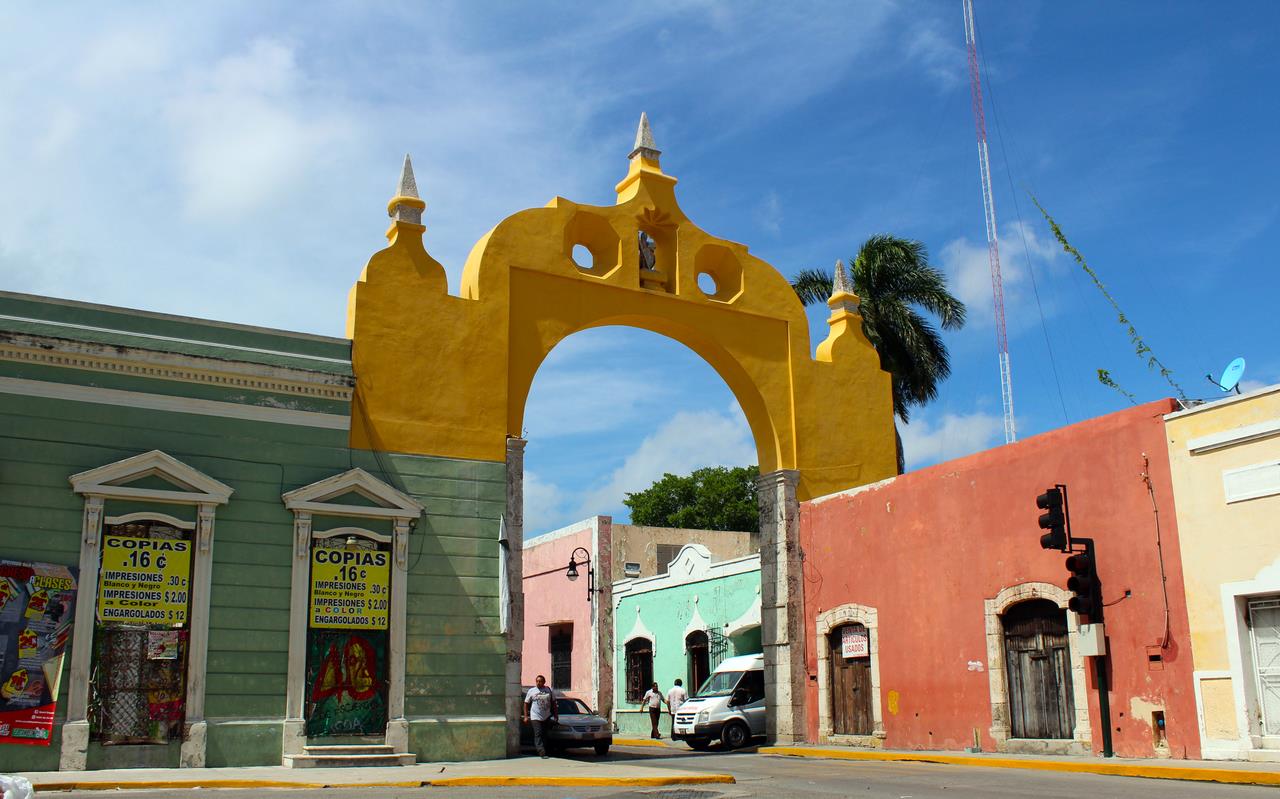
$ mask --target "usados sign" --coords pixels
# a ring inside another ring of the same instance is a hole
[[[338,628],[387,629],[389,620],[389,552],[327,548],[314,548],[312,552],[311,579],[310,626],[314,628]]]
[[[183,540],[165,540],[106,535],[104,539],[98,601],[98,616],[100,621],[175,626],[186,623],[188,614],[191,542]]]

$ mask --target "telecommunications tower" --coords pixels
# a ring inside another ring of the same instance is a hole
[[[994,303],[994,311],[1000,374],[1005,442],[1010,444],[1016,440],[1010,361],[1007,338],[997,228],[990,172],[986,131],[972,0],[962,0],[970,77],[972,104],[977,134],[978,154]]]

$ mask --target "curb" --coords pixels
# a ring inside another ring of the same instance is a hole
[[[1157,766],[1133,763],[1100,763],[1069,761],[974,757],[940,754],[870,751],[817,750],[800,747],[761,747],[757,753],[765,755],[847,760],[877,761],[920,762],[953,765],[1052,771],[1176,780],[1276,786],[1280,786],[1280,771],[1260,771],[1182,766]]]
[[[117,782],[97,781],[73,782],[47,782],[32,786],[39,792],[56,791],[189,789],[216,789],[227,788],[256,789],[267,788],[328,789],[388,787],[403,788],[438,787],[484,787],[517,786],[572,787],[645,787],[696,784],[735,784],[735,778],[727,774],[713,774],[660,777],[588,777],[486,776],[458,777],[424,780],[356,782],[347,783],[264,780],[188,780]]]
[[[684,775],[683,776],[615,778],[607,777],[514,777],[490,776],[462,777],[425,781],[422,785],[435,787],[452,786],[477,786],[481,787],[514,786],[591,787],[645,787],[696,784],[736,784],[735,778],[727,774]]]
[[[666,748],[668,745],[665,740],[661,740],[649,738],[619,738],[615,737],[612,744],[616,746],[641,747],[661,747]]]

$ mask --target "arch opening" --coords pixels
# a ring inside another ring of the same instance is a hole
[[[594,515],[609,515],[621,522],[628,511],[621,504],[625,493],[644,490],[665,473],[685,474],[702,467],[746,467],[758,465],[760,433],[753,429],[741,402],[722,375],[682,342],[644,329],[613,325],[580,331],[561,340],[542,363],[529,390],[520,427],[528,443],[525,452],[525,529],[526,540]],[[755,525],[734,528],[750,533]],[[621,580],[620,566],[613,578]]]

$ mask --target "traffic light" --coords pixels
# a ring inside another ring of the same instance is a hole
[[[1050,531],[1041,536],[1040,544],[1043,549],[1052,549],[1067,551],[1068,545],[1064,507],[1063,493],[1060,487],[1056,486],[1048,489],[1036,498],[1036,506],[1046,512],[1039,516],[1039,528]]]
[[[1094,617],[1099,609],[1098,581],[1094,559],[1090,553],[1076,553],[1066,559],[1065,564],[1071,575],[1067,581],[1067,588],[1073,595],[1069,600],[1068,606],[1070,610],[1079,614]]]

